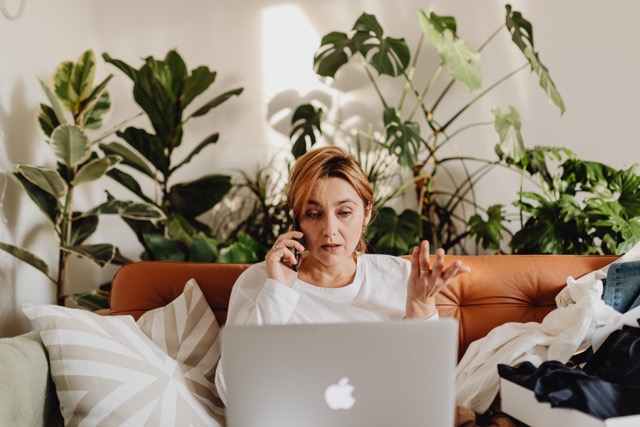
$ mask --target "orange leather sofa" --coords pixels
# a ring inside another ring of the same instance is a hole
[[[606,265],[616,260],[616,256],[530,255],[493,255],[453,256],[446,257],[447,264],[459,259],[471,267],[471,272],[459,276],[439,296],[437,301],[440,317],[455,317],[459,322],[459,358],[463,355],[470,343],[485,336],[492,328],[507,322],[519,322],[540,321],[556,307],[554,296],[564,287],[569,276],[576,278]],[[197,281],[221,325],[225,322],[228,302],[234,281],[249,264],[230,264],[142,261],[123,266],[116,274],[112,283],[111,304],[110,313],[114,315],[129,314],[137,318],[148,310],[164,306],[180,295],[186,282],[193,277]]]

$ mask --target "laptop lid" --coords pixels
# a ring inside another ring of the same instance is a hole
[[[457,359],[458,325],[455,319],[445,318],[438,321],[418,321],[414,320],[362,323],[249,326],[225,326],[222,331],[222,360],[227,390],[227,418],[229,427],[280,427],[429,426],[446,427],[454,425],[455,397],[454,384]]]

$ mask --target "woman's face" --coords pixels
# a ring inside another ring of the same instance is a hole
[[[334,266],[351,259],[359,241],[364,227],[369,221],[371,213],[370,209],[365,210],[364,203],[353,187],[345,180],[338,178],[331,177],[318,182],[311,193],[309,201],[301,213],[300,228],[304,234],[305,248],[314,259],[327,266]]]

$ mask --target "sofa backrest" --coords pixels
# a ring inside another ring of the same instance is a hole
[[[618,258],[614,256],[535,255],[488,255],[458,256],[448,255],[446,259],[447,264],[459,259],[471,267],[471,271],[456,278],[437,298],[438,309],[441,317],[455,317],[459,323],[459,357],[463,355],[470,343],[485,336],[494,327],[509,322],[519,322],[540,321],[556,307],[554,298],[565,285],[568,277],[578,278],[587,273],[601,268]],[[197,281],[220,324],[224,324],[231,290],[236,279],[250,264],[197,263],[154,261],[140,261],[123,266],[116,274],[112,283],[110,310],[111,315],[131,314],[136,319],[146,311],[164,306],[180,295],[186,282],[193,277]]]

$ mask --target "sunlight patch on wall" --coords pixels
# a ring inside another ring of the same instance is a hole
[[[262,38],[263,66],[263,87],[268,98],[286,90],[295,89],[299,95],[303,96],[310,91],[324,87],[318,80],[313,70],[313,55],[320,44],[320,37],[314,29],[302,10],[297,6],[290,4],[286,4],[265,8],[263,13]]]

